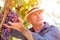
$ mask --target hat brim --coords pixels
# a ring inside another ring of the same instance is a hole
[[[25,16],[25,20],[28,20],[26,19],[32,15],[30,14],[35,14],[36,12],[42,14],[43,10],[44,9],[39,9],[35,10],[29,13]]]

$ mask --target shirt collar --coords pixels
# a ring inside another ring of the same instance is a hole
[[[38,32],[40,32],[45,30],[49,28],[50,27],[48,23],[46,22],[44,22],[44,25],[41,30],[38,30]]]
[[[44,22],[44,25],[41,30],[35,31],[38,32],[39,32],[45,29],[49,28],[49,24],[46,22]],[[31,28],[29,29],[33,32],[35,32],[33,28]]]

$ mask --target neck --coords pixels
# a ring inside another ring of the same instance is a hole
[[[36,31],[41,30],[44,25],[44,23],[40,24],[33,24],[33,29]]]

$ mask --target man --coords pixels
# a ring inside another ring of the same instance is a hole
[[[43,22],[42,13],[44,11],[36,7],[32,9],[28,13],[26,17],[27,22],[29,22],[30,24],[32,24],[32,28],[28,30],[28,29],[25,28],[25,26],[23,25],[22,20],[20,18],[18,18],[19,22],[13,23],[12,22],[9,22],[10,25],[6,25],[6,24],[4,24],[5,26],[10,28],[13,29],[11,32],[11,35],[13,35],[13,36],[18,37],[19,36],[19,38],[23,39],[23,40],[60,40],[60,34],[58,28],[52,25],[49,25],[48,23],[45,22]],[[17,30],[18,32],[16,32]],[[15,31],[14,30],[15,30]],[[20,32],[20,33],[19,32]],[[15,34],[16,33],[16,34]]]

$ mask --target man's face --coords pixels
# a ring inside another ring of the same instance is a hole
[[[35,14],[31,14],[31,20],[30,20],[32,24],[41,24],[43,22],[42,15],[43,14],[37,13],[33,13]]]

